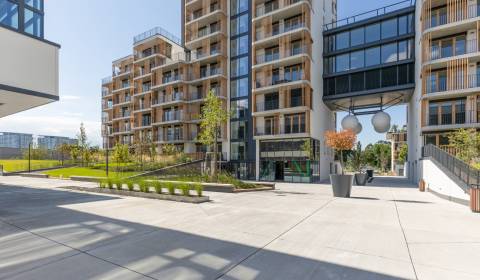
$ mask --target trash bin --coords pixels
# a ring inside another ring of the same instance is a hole
[[[367,169],[366,172],[369,178],[373,178],[373,173],[374,171],[370,169]]]
[[[471,211],[476,213],[480,213],[480,186],[478,185],[471,185],[470,190],[470,205]]]

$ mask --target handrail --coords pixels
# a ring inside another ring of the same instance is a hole
[[[164,29],[160,27],[156,27],[147,31],[135,36],[133,40],[135,45],[136,44],[141,41],[145,40],[156,35],[160,35],[166,38],[179,45],[181,45],[181,39]]]
[[[431,157],[437,162],[453,174],[460,180],[465,183],[469,188],[472,185],[480,185],[480,170],[472,167],[467,163],[459,159],[453,155],[438,147],[432,144],[426,144],[422,149],[423,157]]]
[[[400,2],[389,5],[376,9],[345,18],[334,22],[329,23],[324,25],[324,31],[350,24],[363,20],[382,15],[404,8],[410,7],[415,5],[416,0],[405,0]]]

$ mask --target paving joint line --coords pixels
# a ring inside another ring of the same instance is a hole
[[[235,268],[237,267],[258,253],[263,250],[272,243],[277,240],[311,217],[323,209],[327,206],[332,202],[336,200],[336,198],[335,198],[328,201],[320,207],[315,210],[311,213],[303,218],[292,226],[287,229],[262,246],[256,249],[251,253],[231,267],[215,278],[215,279],[219,279],[224,276]]]
[[[3,223],[7,224],[16,228],[22,230],[38,237],[41,238],[48,240],[59,245],[61,245],[67,247],[71,249],[87,255],[103,261],[122,268],[127,270],[133,272],[151,279],[157,279],[150,276],[121,265],[94,255],[90,253],[87,251],[76,248],[58,241],[49,238],[40,234],[38,234],[34,232],[22,227],[12,223],[4,221],[3,219],[0,219]]]
[[[409,245],[404,228],[402,223],[400,217],[397,204],[394,193],[390,190],[390,192],[393,198],[393,202],[395,207],[397,217],[402,233],[407,249],[407,250],[414,274],[416,279],[418,280],[418,277],[411,253]]]

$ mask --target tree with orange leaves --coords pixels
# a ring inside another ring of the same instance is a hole
[[[343,152],[344,151],[352,150],[355,144],[356,140],[356,134],[351,130],[343,130],[338,132],[334,131],[326,131],[325,133],[326,145],[340,153],[340,161],[342,169],[342,175],[344,175],[344,171]]]

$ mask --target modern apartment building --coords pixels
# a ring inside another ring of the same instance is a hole
[[[40,148],[50,150],[54,150],[59,146],[63,144],[66,144],[73,145],[78,143],[78,140],[76,139],[66,137],[56,136],[49,136],[41,135],[37,137],[37,146]]]
[[[0,132],[0,148],[7,148],[24,149],[28,149],[29,145],[33,143],[33,135],[31,134],[20,133],[6,132]]]
[[[335,129],[334,114],[321,102],[322,92],[322,31],[323,24],[336,19],[336,1],[286,0],[265,1],[257,0],[182,0],[182,40],[177,39],[162,28],[156,28],[134,38],[133,54],[113,62],[113,75],[102,81],[102,118],[105,147],[111,148],[117,143],[132,144],[148,137],[160,146],[167,143],[173,144],[186,153],[204,153],[208,150],[197,141],[201,112],[206,94],[210,89],[224,101],[225,110],[234,111],[230,121],[222,130],[218,144],[223,158],[240,178],[309,182],[328,176],[332,154],[324,145],[322,136],[325,129]]]
[[[3,67],[0,67],[0,117],[2,117],[55,101],[59,99],[58,61],[59,50],[60,46],[44,39],[44,9],[43,0],[0,0],[0,60]]]

